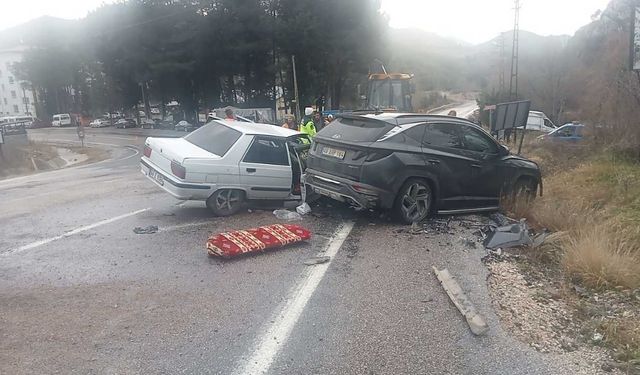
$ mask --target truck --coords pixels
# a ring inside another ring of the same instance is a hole
[[[556,129],[557,127],[543,112],[535,111],[529,111],[529,113],[527,121],[526,130],[537,131],[548,133]]]
[[[377,71],[368,73],[368,86],[367,95],[365,99],[365,109],[369,110],[384,111],[409,112],[413,112],[412,101],[412,94],[416,91],[412,81],[413,74],[401,73],[388,73],[384,65],[380,63]]]

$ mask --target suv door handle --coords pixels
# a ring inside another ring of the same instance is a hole
[[[254,168],[246,168],[246,172],[251,173],[255,173],[256,171],[256,169]]]
[[[440,160],[434,159],[428,159],[427,162],[431,164],[438,165],[436,164],[440,164]]]
[[[472,164],[471,166],[472,168],[476,168],[481,169],[482,167],[482,165],[476,164]]]

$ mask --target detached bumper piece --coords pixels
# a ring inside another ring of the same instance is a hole
[[[208,240],[206,244],[208,254],[212,256],[219,256],[225,258],[230,258],[247,253],[261,252],[267,249],[278,248],[290,244],[309,240],[312,236],[309,230],[297,225],[287,224],[275,224],[251,229],[234,231],[222,233],[212,236]]]

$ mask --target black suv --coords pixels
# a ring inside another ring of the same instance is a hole
[[[324,128],[316,135],[309,155],[305,181],[316,193],[366,209],[377,208],[392,210],[398,219],[407,223],[423,220],[431,213],[455,213],[497,210],[502,194],[526,194],[533,197],[538,189],[542,190],[541,174],[537,164],[520,156],[513,155],[480,127],[466,120],[447,116],[384,113],[365,115],[343,115]]]

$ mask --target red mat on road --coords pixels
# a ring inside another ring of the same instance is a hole
[[[206,246],[209,255],[229,258],[246,253],[258,252],[268,249],[280,247],[293,243],[305,241],[310,239],[311,235],[310,231],[298,225],[286,224],[275,224],[251,229],[234,231],[222,233],[212,236],[208,240]]]

